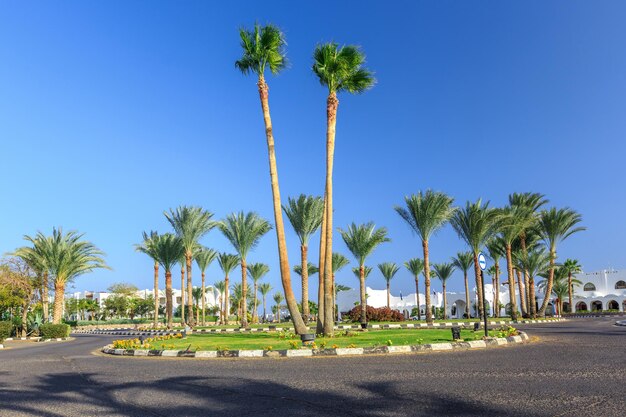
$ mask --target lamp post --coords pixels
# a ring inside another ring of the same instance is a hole
[[[485,293],[484,276],[484,271],[487,265],[485,256],[481,252],[478,256],[478,260],[481,271],[481,283],[483,303],[483,309],[484,329],[485,337],[488,337],[487,318],[486,297]]]

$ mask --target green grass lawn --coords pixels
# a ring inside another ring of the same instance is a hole
[[[299,337],[289,338],[281,338],[280,333],[272,332],[245,334],[234,333],[214,334],[201,334],[191,335],[184,339],[173,339],[165,341],[156,341],[151,345],[151,349],[185,350],[189,345],[191,350],[226,350],[249,349],[266,349],[280,350],[293,348],[290,342],[296,342],[297,347],[302,346]],[[332,338],[326,338],[320,337],[316,338],[316,344],[319,349],[325,343],[325,348],[338,347],[366,347],[386,345],[408,345],[425,344],[452,341],[452,334],[450,329],[394,330],[372,330],[365,332],[336,332],[336,336]],[[471,340],[480,340],[483,335],[482,331],[474,332],[470,330],[461,330],[461,338],[466,341]]]

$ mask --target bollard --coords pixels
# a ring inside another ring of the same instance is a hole
[[[454,341],[459,340],[461,335],[461,328],[458,326],[453,326],[451,329],[452,333],[452,337]]]
[[[474,325],[474,331],[478,331],[480,327],[480,322],[475,322]]]

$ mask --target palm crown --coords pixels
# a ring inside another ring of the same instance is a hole
[[[270,283],[263,283],[259,285],[258,289],[262,296],[265,297],[272,289],[272,287]]]
[[[270,269],[268,265],[263,263],[255,263],[247,265],[247,268],[253,281],[257,281],[260,279],[269,272]]]
[[[199,268],[203,273],[218,256],[218,253],[214,250],[206,247],[199,248],[194,255],[194,257]]]
[[[456,267],[451,263],[436,263],[432,265],[436,276],[441,280],[444,285],[449,278],[450,278]]]
[[[550,209],[541,211],[539,218],[539,226],[541,238],[545,241],[551,252],[555,252],[556,244],[577,232],[587,229],[581,226],[577,226],[582,220],[581,215],[575,211],[569,208],[556,209],[555,207]]]
[[[332,256],[332,272],[335,273],[337,272],[349,264],[349,260],[343,255],[339,253],[333,253]]]
[[[499,214],[497,210],[489,207],[489,202],[483,204],[481,198],[474,203],[467,202],[465,207],[457,211],[452,218],[451,221],[453,227],[461,239],[465,241],[475,253],[479,252],[483,246],[487,243],[497,230],[498,223],[497,222]]]
[[[319,272],[319,268],[313,264],[309,263],[308,262],[307,267],[308,276],[310,276]],[[293,267],[293,271],[300,276],[302,276],[302,266],[300,265],[296,265]]]
[[[395,207],[396,212],[407,222],[414,232],[418,234],[423,241],[428,241],[432,234],[435,232],[451,219],[455,211],[452,206],[453,198],[450,197],[443,193],[428,190],[423,193],[421,191],[417,194],[405,197],[406,208],[398,206]]]
[[[332,42],[323,44],[317,46],[313,54],[314,63],[312,68],[313,72],[317,75],[321,84],[328,87],[329,93],[334,93],[342,91],[347,91],[351,93],[361,93],[372,87],[375,83],[375,79],[372,72],[362,66],[365,64],[365,56],[358,46],[350,45],[339,47],[337,43]]]
[[[465,273],[473,266],[473,254],[470,252],[458,252],[456,256],[452,260],[452,264],[457,268]]]
[[[224,274],[227,275],[235,269],[239,264],[240,260],[239,256],[232,254],[224,253],[220,253],[217,258],[218,259],[218,263]]]
[[[238,253],[241,259],[245,259],[249,251],[255,247],[262,236],[271,230],[271,225],[265,220],[260,217],[254,212],[250,212],[246,214],[240,212],[228,215],[224,220],[219,223],[219,228],[224,235],[230,242]]]
[[[254,73],[262,77],[268,65],[271,73],[276,74],[286,67],[287,63],[285,50],[286,42],[283,34],[278,27],[270,24],[262,26],[256,23],[252,31],[242,28],[239,31],[243,53],[242,57],[235,62],[235,67],[239,69],[243,74]]]
[[[324,202],[322,198],[301,194],[297,199],[289,198],[287,205],[282,207],[294,230],[298,236],[302,245],[308,245],[309,237],[321,226],[324,208]]]
[[[411,273],[414,277],[419,275],[420,274],[424,271],[424,262],[422,259],[418,258],[413,258],[408,261],[404,263],[404,265]]]
[[[185,256],[189,258],[193,256],[194,251],[198,248],[198,240],[214,227],[215,223],[211,219],[213,214],[199,207],[182,206],[173,211],[171,208],[169,212],[164,212],[165,216],[171,225],[175,232],[181,239],[185,252]]]
[[[367,278],[371,272],[372,271],[372,267],[366,266],[365,265],[363,266],[364,270],[364,278]],[[360,279],[360,271],[359,267],[353,267],[352,270],[355,276],[359,279]]]
[[[385,280],[388,282],[390,282],[398,271],[400,269],[399,268],[395,263],[391,262],[386,262],[384,263],[378,264],[378,267]]]
[[[346,245],[350,251],[358,260],[360,265],[364,264],[365,260],[373,251],[376,247],[382,243],[391,241],[387,236],[387,230],[383,227],[376,229],[374,222],[370,222],[362,225],[357,225],[353,223],[345,230],[339,229],[341,235]]]
[[[166,233],[161,235],[155,245],[155,249],[156,259],[160,265],[164,268],[166,272],[170,272],[173,266],[184,258],[184,247],[181,238],[170,233]]]

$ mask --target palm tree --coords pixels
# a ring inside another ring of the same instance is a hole
[[[372,267],[367,266],[363,266],[363,271],[364,279],[368,278],[373,269]],[[352,271],[356,278],[360,280],[361,276],[361,268],[359,267],[354,267],[353,266]]]
[[[446,291],[446,282],[451,276],[455,269],[455,265],[452,263],[434,263],[433,268],[435,275],[442,281],[443,295],[443,319],[446,319],[447,306]]]
[[[204,300],[205,290],[205,288],[199,287],[193,287],[192,291],[192,295],[195,307],[196,315],[196,323],[200,322],[199,318],[200,308],[199,309],[200,300]]]
[[[562,300],[569,294],[569,270],[562,265],[555,267],[552,290],[550,294],[546,293],[546,297],[549,298],[549,295],[554,295],[556,298],[556,315],[562,315]],[[548,285],[549,273],[544,272],[543,274],[539,274],[545,278],[538,283],[538,287],[545,291]],[[581,285],[582,282],[574,278],[572,280],[572,286]]]
[[[223,307],[224,315],[223,324],[228,324],[229,318],[229,275],[236,267],[240,263],[240,259],[238,255],[224,253],[220,253],[218,257],[218,262],[221,269],[224,275],[224,282],[225,286],[224,291],[224,301],[223,299],[224,309]]]
[[[247,266],[248,270],[253,281],[253,299],[253,310],[252,319],[253,323],[257,323],[258,321],[257,304],[258,306],[258,281],[265,275],[269,272],[269,266],[265,264],[261,263],[254,263]]]
[[[335,282],[335,276],[338,271],[342,269],[349,264],[349,260],[343,255],[335,252],[332,256],[332,267],[333,299],[333,318],[338,317],[338,314],[336,310],[336,296],[339,291]]]
[[[365,265],[365,259],[382,243],[391,241],[387,236],[387,229],[383,227],[376,229],[374,222],[370,222],[362,225],[357,225],[353,223],[345,230],[339,229],[340,234],[349,250],[357,260],[359,264],[360,299],[361,303],[361,325],[367,324],[366,311]],[[326,336],[332,336],[332,325],[328,330],[325,324],[324,331]]]
[[[429,241],[432,236],[451,219],[455,212],[455,208],[451,207],[454,199],[443,193],[428,190],[423,193],[421,191],[415,195],[405,197],[406,208],[396,206],[395,210],[409,225],[414,232],[421,238],[424,258],[425,295],[426,313],[426,319],[427,323],[432,323],[430,292],[431,285],[430,276],[429,251]]]
[[[301,264],[302,298],[301,302],[303,310],[302,312],[304,323],[308,323],[310,314],[308,302],[309,298],[308,291],[308,270],[307,266],[308,260],[308,244],[310,236],[320,227],[322,220],[324,209],[324,202],[322,198],[302,194],[296,199],[288,198],[288,206],[283,206],[284,211],[300,240],[301,258]]]
[[[497,210],[489,207],[489,201],[483,205],[482,200],[479,199],[474,203],[467,202],[465,207],[457,211],[451,220],[452,225],[455,230],[461,239],[464,240],[473,252],[475,276],[478,298],[478,310],[481,317],[483,316],[483,307],[482,275],[478,260],[478,254],[485,245],[496,233],[498,214]]]
[[[291,285],[290,268],[281,207],[282,207],[277,169],[273,131],[268,98],[269,89],[264,77],[267,66],[272,74],[276,74],[286,67],[287,62],[285,54],[286,41],[283,34],[278,27],[271,25],[261,26],[256,24],[253,31],[240,29],[241,46],[243,50],[242,56],[234,65],[244,74],[252,73],[257,75],[257,85],[262,108],[267,144],[273,202],[278,248],[281,279],[288,306],[296,332],[300,334],[305,334],[308,330],[298,311],[297,302]]]
[[[354,94],[363,93],[375,84],[373,73],[364,67],[365,61],[365,56],[359,48],[351,45],[339,47],[337,43],[331,42],[316,46],[313,56],[314,61],[312,69],[322,85],[328,88],[328,94],[326,102],[327,122],[326,145],[326,185],[324,197],[325,206],[323,242],[324,264],[320,264],[324,285],[324,307],[323,320],[324,334],[328,335],[332,334],[333,323],[332,288],[332,255],[333,221],[333,171],[335,140],[335,132],[338,104],[337,93],[345,91]]]
[[[275,301],[276,314],[278,318],[278,322],[280,323],[281,319],[280,308],[281,310],[281,304],[284,298],[283,297],[282,293],[278,292],[276,292],[273,297],[274,303]]]
[[[214,283],[213,288],[217,291],[218,295],[217,299],[219,307],[219,322],[224,323],[225,312],[224,307],[224,300],[226,289],[225,281],[221,280],[223,281],[218,281]]]
[[[164,268],[165,272],[166,302],[166,310],[167,324],[168,330],[172,328],[173,311],[172,288],[172,276],[171,272],[172,268],[184,255],[184,248],[182,239],[170,233],[165,233],[167,234],[160,235],[154,244],[156,258],[160,265]]]
[[[473,254],[470,252],[458,252],[456,257],[452,258],[452,262],[454,266],[463,272],[464,277],[465,291],[466,300],[465,313],[468,319],[470,316],[470,296],[469,291],[468,272],[473,264]]]
[[[206,293],[205,276],[206,270],[213,261],[217,258],[218,254],[215,250],[204,247],[199,247],[194,254],[194,258],[197,264],[201,271],[201,275],[202,279],[201,284],[201,288],[204,295]],[[205,297],[202,297],[201,307],[202,311],[202,326],[206,326]]]
[[[541,211],[539,218],[539,229],[541,237],[549,248],[550,264],[550,271],[547,284],[545,296],[541,307],[538,313],[541,316],[545,316],[545,312],[552,289],[556,259],[556,248],[557,244],[577,232],[587,229],[581,226],[577,226],[582,220],[581,215],[575,211],[569,208],[562,208],[560,209],[552,208],[550,209]]]
[[[531,295],[529,301],[529,312],[531,317],[535,319],[536,315],[535,288],[534,282],[536,275],[544,275],[549,268],[550,260],[549,255],[544,248],[538,248],[540,249],[530,251],[526,253],[520,252],[518,256],[515,260],[517,266],[528,273],[529,279],[529,294]]]
[[[269,283],[263,283],[261,284],[260,284],[258,289],[262,297],[263,309],[263,322],[267,321],[266,320],[266,298],[269,293],[273,288],[272,287]]]
[[[582,272],[582,267],[577,260],[567,258],[561,267],[567,271],[568,279],[568,295],[569,307],[570,311],[568,312],[573,312],[573,285],[572,287],[573,279],[573,274],[577,274]]]
[[[169,213],[164,211],[165,216],[173,228],[176,234],[182,239],[185,250],[185,254],[187,278],[187,303],[190,314],[190,324],[195,325],[192,310],[192,260],[195,252],[199,245],[199,240],[213,228],[215,224],[211,219],[214,214],[199,207],[182,206],[174,210],[170,209]],[[180,291],[184,291],[183,287]]]
[[[154,321],[153,325],[156,327],[158,325],[159,295],[159,263],[157,259],[156,249],[155,245],[159,238],[157,231],[151,231],[150,234],[143,232],[143,243],[135,245],[135,250],[143,253],[149,256],[154,261],[154,292],[155,304]]]
[[[41,279],[41,294],[43,314],[43,322],[47,323],[49,319],[49,297],[48,293],[49,287],[49,279],[51,260],[51,250],[50,239],[45,236],[40,232],[34,237],[24,235],[24,239],[32,243],[32,247],[27,246],[19,248],[12,254],[22,259]]]
[[[499,296],[500,286],[500,268],[499,263],[504,253],[504,247],[503,249],[502,239],[497,236],[487,242],[486,246],[488,251],[489,256],[492,260],[493,264],[488,273],[492,276],[492,284],[494,288],[494,298],[493,302],[494,310],[494,316],[499,318],[500,310],[500,300]],[[492,267],[494,271],[490,271]]]
[[[181,301],[180,305],[181,313],[181,322],[184,326],[186,324],[185,317],[186,304],[185,277],[186,257],[184,253],[182,254],[178,261],[181,268]],[[182,238],[181,241],[182,243]]]
[[[418,320],[420,319],[419,308],[420,308],[419,289],[419,274],[424,273],[424,263],[422,259],[418,258],[413,258],[403,264],[409,271],[413,276],[415,280],[416,296],[416,306],[418,310],[418,314],[417,316]]]
[[[387,308],[390,308],[390,282],[398,271],[399,267],[395,263],[389,262],[385,262],[377,265],[386,282],[387,296]]]
[[[237,252],[239,256],[242,273],[242,317],[241,324],[244,328],[248,326],[247,317],[247,306],[246,298],[248,290],[247,284],[246,273],[247,269],[246,260],[248,254],[258,243],[261,237],[271,230],[271,225],[266,221],[253,212],[246,213],[240,212],[231,214],[219,223],[219,228],[232,245]]]
[[[310,314],[308,292],[308,278],[313,275],[319,272],[319,268],[313,264],[307,263],[307,267],[304,273],[307,278],[306,285],[304,279],[302,284],[307,286],[306,291],[306,297],[304,287],[303,290],[303,300],[301,303],[302,307],[302,311],[303,317],[306,311],[308,316],[303,318],[305,323],[308,323],[310,319]],[[302,278],[303,276],[303,272],[302,265],[298,264],[293,266],[293,271]],[[306,305],[306,310],[304,307],[305,303]],[[306,303],[304,301],[306,298]]]
[[[235,283],[232,288],[232,302],[236,309],[236,313],[243,328],[244,319],[247,324],[247,317],[246,302],[247,298],[251,296],[250,290],[248,287],[244,292],[243,288],[242,283]]]

